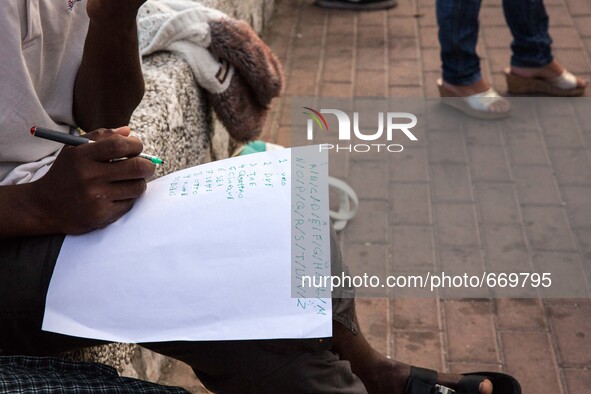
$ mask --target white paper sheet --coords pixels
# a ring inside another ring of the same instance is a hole
[[[43,325],[44,330],[75,336],[133,343],[178,340],[219,340],[326,337],[331,335],[331,299],[292,299],[291,215],[292,211],[292,166],[299,151],[310,153],[317,146],[266,152],[206,164],[174,173],[151,182],[146,193],[128,214],[105,229],[79,236],[67,236],[63,245],[50,283]],[[317,165],[327,167],[327,154],[314,154]],[[323,227],[324,247],[329,250],[328,225]],[[328,223],[328,204],[326,200],[326,218]]]

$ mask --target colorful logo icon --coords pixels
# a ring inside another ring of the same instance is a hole
[[[307,107],[302,107],[305,109],[312,112],[302,112],[307,115],[324,131],[324,130],[328,131],[329,127],[327,122],[324,116],[319,112],[311,108]]]

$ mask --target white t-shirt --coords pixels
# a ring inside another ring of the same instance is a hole
[[[30,136],[30,128],[35,125],[68,132],[74,124],[73,113],[73,97],[75,80],[80,65],[89,22],[86,10],[86,0],[0,0],[0,185],[30,182],[39,178],[46,173],[49,166],[63,145]]]

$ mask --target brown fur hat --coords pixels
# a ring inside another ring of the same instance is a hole
[[[222,65],[216,77],[222,84],[229,75],[228,71],[229,67],[234,67],[234,72],[230,84],[227,90],[220,94],[208,93],[210,100],[219,119],[233,138],[238,141],[243,142],[254,140],[261,134],[271,101],[281,93],[284,83],[284,76],[281,63],[272,51],[247,23],[226,17],[209,21],[211,40],[208,51],[218,58]]]

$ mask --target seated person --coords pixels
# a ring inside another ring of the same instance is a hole
[[[154,174],[154,164],[137,156],[143,150],[141,141],[130,136],[126,125],[143,95],[144,88],[137,42],[136,14],[145,0],[80,0],[30,1],[21,0],[0,3],[0,46],[2,93],[0,124],[0,307],[0,354],[47,356],[103,342],[41,331],[45,300],[51,275],[65,235],[83,233],[107,226],[133,207],[134,203],[146,190],[146,180]],[[484,376],[439,374],[407,365],[388,359],[373,349],[359,331],[353,298],[333,299],[333,338],[324,340],[287,340],[147,343],[141,345],[187,363],[206,386],[214,392],[405,393],[412,394],[446,392],[444,388],[435,389],[436,383],[471,394],[520,393],[518,382],[505,375],[488,373]],[[93,131],[88,134],[96,143],[60,149],[62,145],[31,137],[27,130],[37,124],[67,132],[78,127]],[[342,270],[342,261],[334,233],[331,240],[333,270]],[[123,156],[130,159],[112,161]]]

